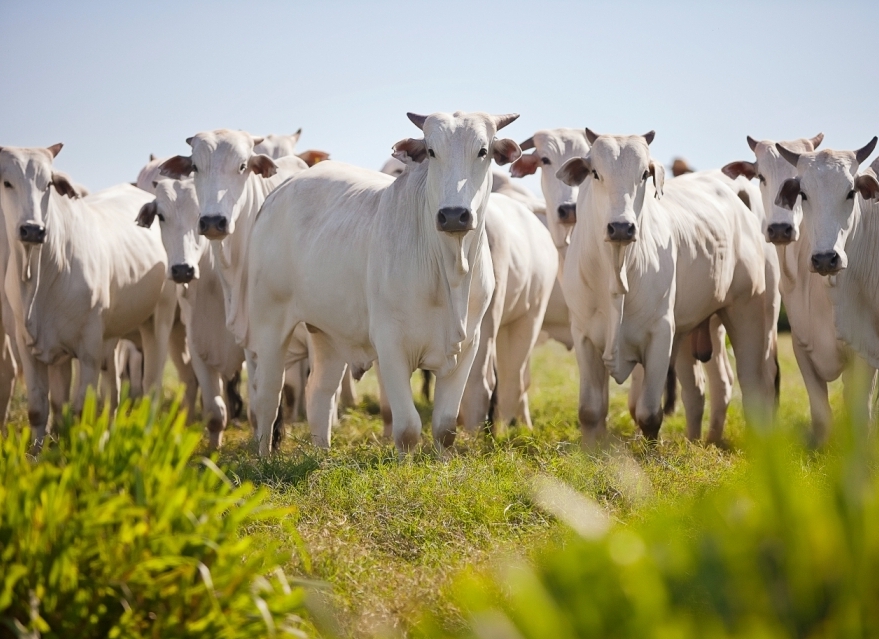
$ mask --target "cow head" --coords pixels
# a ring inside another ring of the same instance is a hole
[[[559,170],[557,174],[562,181],[570,185],[578,185],[591,178],[592,201],[598,203],[595,211],[590,211],[590,215],[599,215],[605,241],[622,246],[637,241],[641,213],[646,197],[661,198],[664,181],[664,166],[650,157],[649,146],[655,136],[653,131],[641,136],[621,136],[599,135],[586,128],[586,136],[592,148],[587,156],[569,160]]]
[[[192,174],[201,211],[197,231],[211,240],[222,240],[234,231],[236,222],[247,196],[247,183],[252,174],[265,178],[275,175],[278,166],[268,156],[254,153],[254,146],[262,141],[242,131],[218,130],[198,134],[186,140],[192,148],[192,156],[174,156],[161,165],[161,175],[179,180]]]
[[[506,164],[519,158],[522,152],[513,140],[496,138],[497,131],[515,120],[518,114],[497,116],[481,113],[456,112],[452,114],[437,113],[427,116],[408,114],[410,120],[424,132],[424,138],[402,140],[394,146],[394,158],[408,164],[427,163],[425,189],[427,204],[439,232],[453,236],[460,236],[478,228],[482,221],[478,219],[485,207],[491,190],[490,165],[492,158],[499,164]]]
[[[64,197],[76,198],[80,195],[66,175],[53,169],[53,160],[61,150],[62,143],[46,148],[26,148],[0,147],[0,208],[4,213],[9,238],[15,238],[27,245],[43,244],[47,235],[47,216],[50,199],[53,191]]]
[[[540,130],[520,145],[523,151],[533,149],[532,153],[522,155],[511,167],[511,176],[518,177],[533,174],[541,167],[541,185],[546,205],[548,227],[557,248],[562,249],[569,244],[571,231],[577,218],[576,206],[579,186],[568,184],[559,179],[556,174],[559,168],[568,160],[588,155],[590,147],[584,131],[580,129],[559,128],[551,130]]]
[[[277,159],[294,154],[296,145],[301,136],[302,130],[301,128],[294,133],[289,135],[284,135],[270,134],[261,139],[259,143],[254,146],[253,152],[257,154],[263,154],[268,156],[273,159]]]
[[[199,278],[199,263],[208,245],[207,240],[196,232],[200,212],[193,179],[176,180],[163,179],[154,183],[156,199],[142,206],[136,221],[140,226],[149,227],[158,219],[163,243],[168,257],[168,278],[177,283],[184,284]]]
[[[780,187],[776,201],[782,207],[792,209],[799,198],[803,211],[803,223],[807,225],[812,241],[811,269],[822,275],[832,275],[847,267],[848,261],[845,246],[856,219],[857,195],[867,199],[879,199],[879,182],[871,171],[858,176],[858,168],[874,150],[877,140],[875,136],[868,144],[856,151],[838,151],[828,150],[799,153],[787,148],[781,144],[776,145],[779,154],[792,166],[796,168],[797,176],[786,180]]]
[[[776,203],[776,197],[783,183],[787,180],[796,176],[796,169],[780,155],[775,142],[771,140],[758,141],[748,136],[747,141],[756,157],[756,161],[738,161],[727,164],[722,170],[731,180],[742,176],[748,179],[758,178],[765,214],[763,231],[767,241],[780,246],[799,240],[802,209],[799,203],[791,207],[783,207]],[[823,134],[819,134],[812,138],[805,138],[780,143],[785,147],[797,153],[813,152],[823,140]]]

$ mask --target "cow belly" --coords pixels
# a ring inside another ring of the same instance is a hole
[[[114,292],[110,308],[104,311],[104,338],[121,337],[136,329],[148,319],[153,313],[160,296],[165,280],[165,266],[159,263],[133,283],[118,287]]]

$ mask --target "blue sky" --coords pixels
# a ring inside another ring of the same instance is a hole
[[[856,148],[879,132],[879,67],[875,62],[875,36],[879,23],[879,2],[475,2],[164,2],[59,2],[0,0],[0,54],[4,63],[0,104],[0,145],[45,146],[61,141],[66,145],[55,163],[92,190],[134,179],[149,155],[187,153],[185,138],[201,130],[225,127],[258,133],[304,131],[299,148],[320,148],[342,161],[378,169],[396,140],[418,134],[404,113],[473,110],[522,114],[506,133],[519,142],[540,128],[588,126],[601,133],[642,133],[655,128],[654,157],[666,163],[679,154],[701,169],[750,156],[744,136],[780,139],[825,133],[830,148]]]

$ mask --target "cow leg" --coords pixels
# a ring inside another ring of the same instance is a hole
[[[459,355],[457,365],[450,373],[442,377],[437,374],[434,395],[434,404],[432,418],[432,432],[434,443],[439,452],[452,446],[456,437],[457,419],[460,409],[463,393],[475,359],[480,335],[477,333],[470,344],[466,344]],[[411,392],[408,400],[411,401]]]
[[[532,423],[527,392],[530,385],[530,355],[539,335],[540,327],[539,316],[527,315],[502,328],[503,338],[499,337],[497,358],[498,364],[498,410],[504,420],[516,420],[532,429]]]
[[[581,430],[583,445],[591,445],[607,434],[606,421],[609,405],[609,376],[602,357],[602,352],[589,340],[574,329],[574,348],[578,364],[580,376],[578,419]]]
[[[19,339],[19,352],[22,357],[22,365],[27,391],[28,419],[35,445],[38,449],[41,445],[48,431],[49,415],[49,382],[48,367],[34,358],[24,343]]]
[[[380,413],[383,424],[383,437],[389,440],[393,436],[391,407],[386,389],[384,383],[379,362],[377,359],[374,363],[374,370],[379,388],[379,401]]]
[[[195,373],[186,338],[186,326],[180,321],[175,321],[172,326],[170,338],[168,354],[177,372],[180,382],[184,384],[185,390],[183,400],[183,406],[187,412],[187,421],[190,422],[196,414],[196,408],[198,391],[201,386],[200,381]]]
[[[401,351],[398,344],[392,343],[386,349],[377,343],[376,347],[378,358],[376,369],[382,391],[382,401],[386,402],[391,419],[390,431],[399,454],[403,455],[414,451],[420,440],[421,434],[421,419],[413,400],[410,382],[414,368],[409,365],[407,355]],[[378,362],[382,365],[379,371]],[[387,426],[384,433],[388,433]]]
[[[73,410],[76,415],[81,415],[84,406],[87,389],[90,387],[97,390],[100,379],[101,363],[101,357],[94,357],[91,353],[79,356],[79,374],[80,378],[77,386],[77,392],[73,402]],[[98,349],[98,353],[102,353],[102,349]]]
[[[119,401],[119,374],[116,365],[116,350],[120,340],[105,340],[103,351],[103,361],[101,375],[101,388],[104,396],[104,400],[110,403],[111,412],[115,414]]]
[[[843,371],[843,378],[845,403],[850,421],[857,428],[863,428],[862,435],[866,436],[871,416],[871,407],[870,402],[876,376],[876,370],[869,366],[865,360],[858,356],[853,356]]]
[[[257,397],[256,383],[257,377],[256,373],[257,367],[254,353],[247,349],[244,350],[245,358],[245,365],[247,374],[248,398],[248,420],[253,431],[254,438],[258,438],[256,409],[254,403]]]
[[[681,396],[684,407],[686,419],[686,435],[689,440],[694,441],[700,440],[701,436],[705,402],[705,381],[702,369],[693,354],[693,350],[690,346],[690,339],[686,339],[681,345],[675,359],[675,369],[681,388]],[[712,407],[714,401],[712,397]]]
[[[8,335],[4,335],[2,349],[0,353],[0,434],[5,434],[5,425],[7,420],[9,404],[14,390],[15,380],[17,372],[17,366],[11,345],[11,341]]]
[[[475,354],[465,386],[459,409],[460,420],[464,428],[470,432],[476,432],[489,418],[489,411],[492,393],[496,389],[497,379],[495,371],[497,348],[494,335],[485,332],[486,324],[484,319],[482,336],[476,349]],[[435,400],[438,395],[435,390]]]
[[[643,389],[644,371],[642,364],[637,364],[633,369],[630,378],[630,386],[627,401],[628,410],[632,420],[636,422],[636,413],[637,401]]]
[[[325,334],[318,332],[311,335],[313,358],[312,363],[313,367],[306,385],[306,411],[314,445],[323,448],[330,448],[332,426],[337,416],[335,396],[345,371],[346,363]]]
[[[726,345],[726,331],[717,315],[711,317],[712,360],[704,364],[704,369],[707,373],[711,403],[709,428],[707,442],[711,444],[719,445],[722,441],[728,407],[732,397],[734,376]]]
[[[222,444],[223,434],[228,422],[228,412],[223,396],[223,383],[222,376],[216,371],[212,369],[193,351],[190,363],[202,395],[204,417],[209,435],[209,444],[214,449],[218,449]]]
[[[346,366],[345,372],[341,383],[340,404],[340,408],[355,408],[358,401],[357,393],[354,381],[351,373],[350,366]]]
[[[167,357],[172,328],[177,304],[176,291],[173,286],[166,285],[163,290],[151,319],[141,328],[144,356],[144,381],[145,389],[151,393],[157,392],[161,396],[164,367]]]
[[[799,342],[796,336],[792,336],[792,344],[794,353],[809,399],[812,428],[812,440],[814,445],[820,445],[825,442],[832,423],[832,412],[828,396],[828,386],[826,381],[820,377],[812,362],[809,354]]]
[[[307,374],[305,369],[308,361],[304,360],[287,366],[285,373],[284,391],[285,395],[289,392],[292,397],[291,401],[286,402],[289,408],[290,416],[290,421],[295,423],[301,421],[305,415],[303,398],[307,381]]]
[[[647,346],[644,356],[644,385],[636,407],[636,421],[644,436],[649,440],[657,440],[663,419],[662,398],[666,385],[672,349],[672,338],[673,332],[663,319],[662,325],[656,328]]]
[[[62,362],[48,367],[49,399],[51,406],[53,416],[52,420],[54,425],[59,427],[62,423],[64,406],[70,402],[72,379],[73,359],[70,358]]]

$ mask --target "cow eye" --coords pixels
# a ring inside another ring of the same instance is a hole
[[[193,174],[194,173],[198,172],[198,169],[196,165],[192,164],[191,166],[191,170]]]
[[[803,201],[805,201],[808,199],[805,193],[801,191],[800,194]]]
[[[756,176],[761,183],[766,184],[766,182],[765,177],[761,174],[757,174],[757,176]]]
[[[487,150],[486,148],[482,148],[478,153],[478,157],[485,157],[487,154]]]
[[[160,213],[157,213],[157,217],[160,222],[164,222],[165,220],[164,216]]]
[[[546,157],[542,157],[541,160],[542,164],[546,165],[550,165],[551,163],[550,159]]]
[[[846,199],[850,200],[854,199],[855,191],[853,190],[851,190],[846,197]]]
[[[434,149],[428,149],[428,153],[431,158],[435,158],[435,154],[433,150]]]
[[[596,180],[599,179],[599,176],[596,170],[593,170],[592,173],[594,177]]]
[[[9,181],[4,181],[3,184],[5,188],[10,189],[13,187]]]
[[[246,170],[247,166],[247,164],[246,163],[242,163],[239,168],[239,172],[242,173]]]

